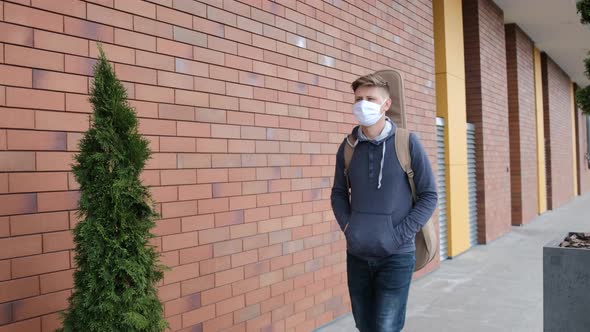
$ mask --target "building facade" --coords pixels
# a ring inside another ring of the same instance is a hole
[[[75,214],[79,189],[70,170],[80,139],[90,125],[92,70],[101,43],[138,114],[141,133],[149,139],[153,155],[141,177],[151,191],[161,218],[153,231],[162,262],[171,268],[157,287],[171,331],[310,331],[350,311],[346,277],[345,240],[332,214],[329,200],[337,148],[356,121],[350,112],[353,99],[350,83],[359,76],[384,68],[396,68],[404,74],[408,127],[420,136],[439,179],[439,190],[444,198],[433,218],[441,222],[441,258],[457,256],[474,245],[488,243],[549,209],[555,209],[590,189],[590,171],[586,160],[588,119],[575,110],[573,94],[576,87],[569,74],[515,22],[507,24],[502,6],[492,0],[376,1],[350,0],[144,0],[0,0],[0,331],[52,331],[59,326],[59,311],[66,309],[74,271],[71,229],[80,221]],[[425,275],[442,264],[438,259],[415,276]]]

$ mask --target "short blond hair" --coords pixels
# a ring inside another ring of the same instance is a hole
[[[369,87],[377,87],[384,91],[388,97],[389,95],[389,86],[386,80],[381,77],[380,75],[376,74],[370,74],[359,77],[355,80],[351,86],[354,93],[360,87],[368,86]]]

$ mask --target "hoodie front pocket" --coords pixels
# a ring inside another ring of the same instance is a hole
[[[390,215],[352,212],[349,224],[345,233],[347,241],[348,250],[353,254],[365,257],[386,257],[393,253],[394,249],[393,238],[393,227]]]

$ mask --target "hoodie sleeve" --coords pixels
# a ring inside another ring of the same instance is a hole
[[[410,152],[412,160],[412,169],[414,173],[414,179],[417,199],[413,207],[403,221],[394,228],[394,236],[395,246],[398,247],[404,243],[410,242],[415,235],[428,221],[431,217],[437,205],[437,195],[435,178],[427,154],[419,140],[414,134],[410,134]]]
[[[337,153],[335,170],[334,181],[331,193],[331,204],[333,212],[342,231],[349,221],[350,213],[349,192],[347,186],[346,178],[344,174],[344,145],[346,142],[345,140],[340,146]]]

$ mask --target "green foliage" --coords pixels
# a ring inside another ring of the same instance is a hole
[[[135,113],[128,103],[125,89],[115,75],[101,48],[100,56],[94,70],[94,82],[90,99],[94,110],[92,126],[80,141],[80,152],[77,156],[73,171],[81,191],[79,206],[80,223],[74,229],[76,271],[74,275],[74,291],[69,300],[69,309],[63,316],[64,327],[58,331],[112,332],[143,331],[156,332],[163,331],[167,326],[157,294],[155,285],[163,276],[164,266],[159,265],[157,252],[148,242],[153,236],[150,232],[156,217],[148,189],[142,185],[139,176],[150,155],[147,140],[138,133],[138,121]]]
[[[590,0],[579,0],[576,5],[578,14],[580,14],[581,18],[581,23],[586,24],[590,24]]]
[[[587,87],[581,89],[576,92],[576,102],[581,111],[586,115],[590,115],[590,86],[585,86]],[[581,18],[581,22],[584,24],[590,24],[590,0],[579,0],[576,4],[578,14],[580,14]],[[590,52],[589,57],[585,59],[585,73],[589,80],[590,78]]]

